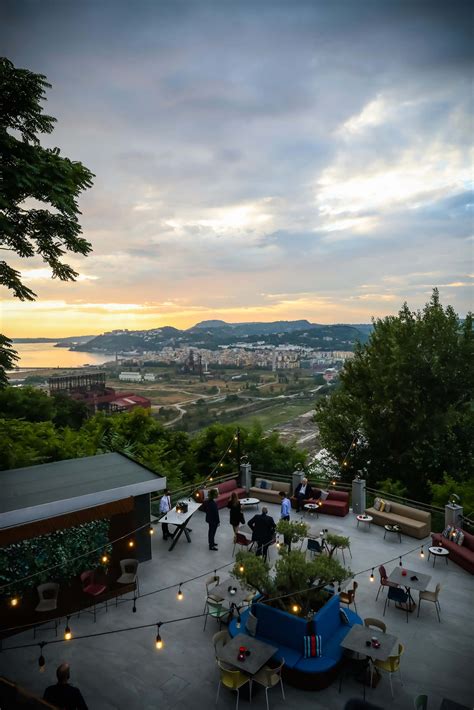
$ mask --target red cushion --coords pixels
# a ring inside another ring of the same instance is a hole
[[[106,586],[104,585],[94,584],[90,584],[83,588],[83,591],[88,594],[95,596],[97,596],[101,594],[106,590]]]
[[[349,492],[331,490],[330,489],[327,501],[341,501],[348,502],[349,500]]]
[[[226,481],[217,485],[218,491],[219,489],[219,494],[230,492],[237,488],[237,483],[235,479],[231,479],[233,480]]]

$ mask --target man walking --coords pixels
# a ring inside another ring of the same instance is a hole
[[[254,516],[248,523],[248,524],[252,531],[252,540],[257,543],[257,550],[256,555],[260,557],[263,553],[263,557],[266,561],[268,552],[268,548],[274,539],[275,531],[275,523],[272,517],[268,515],[268,509],[264,506],[261,513]]]
[[[281,499],[281,510],[280,519],[289,521],[290,519],[291,503],[287,493],[283,491],[279,491],[279,495]]]
[[[44,693],[43,699],[56,707],[66,710],[89,710],[79,689],[69,684],[70,672],[70,667],[68,663],[63,663],[58,667],[56,672],[58,684],[47,687]]]
[[[309,499],[313,498],[313,492],[307,478],[305,476],[295,489],[296,505],[296,512],[299,512],[304,506],[304,502]]]
[[[170,490],[166,489],[160,501],[159,510],[160,514],[164,515],[171,510],[171,505]],[[166,540],[170,537],[172,537],[167,523],[162,523],[162,527],[163,539]]]
[[[206,521],[208,524],[208,536],[209,550],[217,552],[218,548],[215,542],[215,534],[220,523],[220,519],[217,504],[215,500],[217,493],[216,489],[211,489],[209,492],[205,507],[206,509]]]

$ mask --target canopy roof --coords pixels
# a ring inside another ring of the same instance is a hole
[[[5,471],[0,471],[0,529],[32,522],[127,498],[161,490],[166,487],[166,478],[160,477],[144,466],[119,453],[109,453],[90,457],[72,459]]]

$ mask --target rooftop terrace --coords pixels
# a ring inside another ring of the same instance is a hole
[[[204,633],[202,617],[163,626],[161,630],[164,646],[160,652],[155,649],[156,628],[150,628],[48,645],[44,649],[46,672],[41,674],[38,669],[39,647],[6,651],[8,647],[33,643],[32,630],[6,640],[0,657],[1,673],[40,696],[46,686],[55,682],[55,669],[63,660],[71,663],[71,682],[80,688],[90,709],[165,710],[214,706],[218,680],[212,638],[218,627],[214,619],[209,619]],[[395,699],[391,698],[388,678],[384,675],[376,690],[367,689],[367,699],[377,706],[392,710],[405,710],[413,707],[413,698],[421,692],[429,695],[429,709],[437,710],[444,696],[470,707],[474,705],[472,674],[474,652],[473,596],[474,578],[454,563],[437,560],[435,568],[417,550],[403,558],[404,566],[431,575],[430,589],[441,583],[441,624],[437,620],[434,604],[424,603],[419,618],[413,613],[406,624],[406,614],[391,605],[384,618],[388,632],[396,635],[405,647],[401,665],[403,686],[397,674],[393,680]],[[219,552],[209,552],[207,542],[207,525],[200,511],[192,518],[192,544],[188,544],[183,535],[171,553],[158,528],[152,540],[154,559],[141,565],[139,571],[141,595],[169,585],[176,585],[172,589],[140,598],[134,615],[131,600],[99,611],[95,625],[91,614],[71,618],[70,625],[75,636],[202,614],[205,596],[204,579],[184,584],[184,600],[176,601],[178,583],[232,561],[232,530],[228,522],[228,511],[223,509],[217,536]],[[314,534],[323,528],[351,537],[352,560],[345,560],[353,572],[377,566],[430,540],[416,540],[402,535],[401,545],[393,534],[383,539],[384,528],[373,526],[369,530],[356,527],[355,516],[351,513],[343,519],[321,514],[319,519],[306,517]],[[362,685],[347,677],[339,695],[337,682],[324,691],[308,692],[285,685],[286,703],[277,688],[269,692],[271,709],[287,707],[303,710],[338,710],[350,697],[362,698]],[[375,568],[376,581],[371,584],[368,573],[358,576],[357,611],[362,618],[369,616],[382,619],[385,595],[381,593],[377,602],[378,576]],[[222,689],[218,708],[235,708],[235,695]],[[266,707],[264,694],[261,688],[252,703],[253,707]],[[54,631],[42,630],[36,640],[55,641]],[[270,514],[279,519],[277,506],[268,505]],[[222,581],[227,575],[230,566],[219,572]],[[386,566],[389,573],[398,563],[394,561]],[[271,559],[275,561],[276,553],[272,548]]]

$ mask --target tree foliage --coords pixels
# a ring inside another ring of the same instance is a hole
[[[397,315],[375,320],[368,344],[356,347],[354,359],[346,363],[341,373],[341,386],[329,397],[316,403],[316,418],[323,443],[338,461],[342,460],[355,435],[360,434],[361,444],[352,449],[342,473],[344,480],[351,480],[357,471],[363,471],[370,486],[387,479],[400,482],[411,497],[423,500],[430,499],[429,482],[439,483],[446,474],[461,482],[473,476],[473,460],[474,422],[472,400],[474,377],[473,362],[474,346],[472,313],[462,323],[451,306],[443,309],[436,289],[423,311],[411,312],[406,303]]]
[[[91,250],[91,244],[80,235],[78,199],[80,193],[92,185],[93,174],[82,164],[61,156],[58,148],[42,148],[38,135],[52,133],[55,119],[43,113],[42,103],[45,99],[45,91],[50,87],[44,75],[17,68],[6,58],[0,59],[0,249],[22,259],[40,256],[51,269],[53,277],[64,281],[75,280],[77,272],[61,258],[68,252],[86,256]],[[36,294],[22,282],[20,272],[4,260],[0,260],[0,285],[5,287],[21,300],[35,300]],[[11,367],[11,351],[0,341],[0,368]],[[0,386],[5,385],[4,373],[0,372]]]

